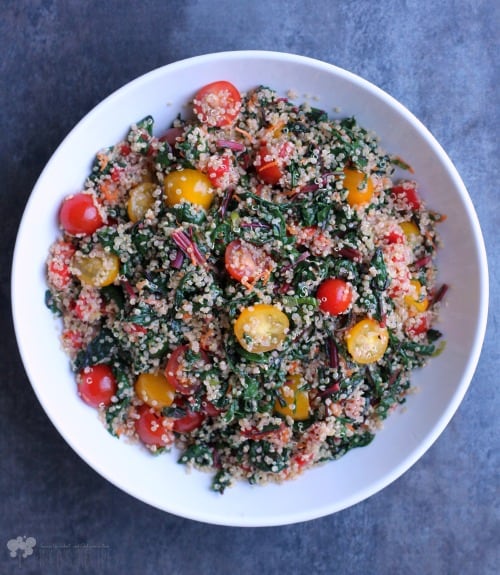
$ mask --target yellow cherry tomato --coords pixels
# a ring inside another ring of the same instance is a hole
[[[164,182],[165,196],[167,205],[171,207],[179,203],[183,200],[201,207],[205,210],[209,208],[214,198],[214,189],[209,178],[203,173],[193,169],[185,169],[172,172],[166,176]]]
[[[135,390],[138,397],[145,403],[151,407],[158,409],[162,409],[169,406],[173,403],[175,394],[175,388],[169,383],[164,375],[160,373],[141,373],[135,383]]]
[[[75,273],[82,283],[95,287],[104,287],[113,283],[119,274],[120,262],[119,258],[115,254],[109,253],[101,249],[95,248],[89,255],[76,254],[73,260],[73,266]]]
[[[347,201],[351,207],[355,207],[364,205],[370,202],[374,190],[372,180],[368,175],[360,171],[349,168],[344,168],[344,176],[343,185],[348,191]]]
[[[153,207],[155,199],[153,194],[157,187],[154,183],[148,182],[143,182],[130,190],[127,205],[127,212],[130,220],[134,223],[143,219],[148,210]]]
[[[281,397],[276,400],[274,407],[275,412],[285,416],[291,416],[295,421],[308,419],[310,406],[308,392],[299,389],[302,383],[302,379],[299,374],[289,376],[287,381],[279,391]],[[282,406],[282,401],[287,403]]]
[[[386,327],[381,326],[379,322],[371,318],[366,318],[361,320],[348,330],[345,337],[348,350],[354,361],[361,364],[368,364],[373,363],[382,358],[388,346],[389,338],[388,331]]]
[[[285,339],[289,326],[289,321],[287,316],[275,306],[267,304],[256,304],[243,309],[236,321],[234,327],[234,333],[240,344],[243,348],[250,352],[259,353],[270,351],[275,349],[281,345]]]
[[[410,281],[410,283],[415,289],[416,293],[415,297],[411,295],[406,295],[404,299],[406,305],[411,312],[415,312],[420,313],[424,312],[428,309],[429,302],[427,297],[425,297],[423,288],[421,284],[418,280],[415,279]]]
[[[403,232],[408,242],[412,243],[417,239],[420,234],[420,231],[417,225],[412,221],[406,221],[399,224],[399,225]]]

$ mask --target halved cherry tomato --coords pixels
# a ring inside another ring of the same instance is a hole
[[[167,175],[164,180],[165,197],[167,205],[171,207],[179,203],[183,200],[201,207],[205,210],[209,208],[214,198],[214,189],[208,176],[197,170],[191,169],[175,170]]]
[[[210,180],[211,184],[215,187],[220,187],[225,175],[231,168],[231,158],[227,155],[223,155],[221,156],[214,156],[212,157],[207,170],[207,174]]]
[[[172,352],[168,360],[165,370],[165,376],[168,382],[174,387],[176,391],[184,395],[190,395],[199,388],[202,382],[189,372],[194,369],[186,364],[185,354],[190,351],[190,346],[186,344],[178,347]],[[206,353],[201,349],[195,362],[195,369],[202,367],[208,360]]]
[[[153,194],[157,187],[154,183],[148,182],[144,182],[130,189],[127,205],[127,211],[129,218],[132,222],[137,222],[144,218],[146,213],[154,204],[155,199]]]
[[[196,94],[194,98],[194,111],[198,119],[202,122],[212,126],[221,127],[231,125],[236,119],[239,113],[241,106],[241,96],[238,90],[234,85],[227,81],[216,81],[202,87]]]
[[[283,175],[282,170],[277,159],[272,157],[267,146],[264,142],[258,152],[255,164],[258,176],[264,182],[270,185],[274,185],[277,184]]]
[[[145,403],[151,407],[158,409],[170,406],[173,403],[176,389],[169,383],[164,375],[160,373],[141,373],[138,377],[135,383],[135,390],[138,397]]]
[[[283,406],[279,398],[277,399],[274,406],[274,411],[282,415],[291,417],[296,421],[308,419],[309,415],[309,410],[310,408],[308,392],[299,389],[302,383],[301,375],[295,374],[290,376],[289,375],[287,382],[283,385],[279,391],[281,398],[287,404]]]
[[[348,350],[354,361],[361,364],[368,364],[373,363],[382,358],[388,346],[389,336],[387,328],[372,318],[366,318],[361,320],[348,330],[345,337]]]
[[[234,240],[227,245],[225,252],[225,267],[231,277],[236,280],[242,282],[242,281],[251,283],[263,276],[270,267],[271,262],[269,257],[263,249],[242,240]]]
[[[423,333],[427,332],[429,328],[429,319],[425,313],[424,313],[411,317],[406,321],[405,326],[405,331],[410,337],[414,337]]]
[[[423,287],[419,281],[414,279],[409,282],[415,290],[415,296],[411,295],[406,295],[404,299],[406,306],[409,308],[410,312],[415,312],[420,313],[426,311],[428,307],[429,303],[428,298],[423,295]]]
[[[164,424],[167,418],[160,415],[147,405],[142,405],[136,410],[139,418],[135,420],[135,429],[141,441],[148,446],[163,447],[171,444],[173,438],[169,437],[169,432]]]
[[[89,405],[93,407],[106,406],[110,405],[117,390],[117,384],[116,379],[110,366],[102,364],[92,366],[83,368],[77,376],[78,392],[81,398]]]
[[[338,278],[328,278],[321,283],[317,291],[316,296],[319,301],[319,308],[324,312],[333,315],[338,315],[344,313],[351,305],[353,297],[352,288],[348,282]]]
[[[209,417],[216,417],[221,414],[222,410],[218,408],[211,402],[205,399],[202,403],[202,409],[204,414],[205,414]]]
[[[70,268],[71,260],[75,252],[75,249],[71,243],[59,240],[52,247],[47,271],[50,284],[54,286],[56,289],[61,290],[68,286],[71,281],[72,275]]]
[[[79,253],[74,257],[73,264],[75,273],[82,283],[95,287],[104,287],[113,283],[119,274],[120,260],[116,255],[108,252],[103,249],[96,249],[89,254],[83,254]]]
[[[81,192],[65,199],[61,206],[59,214],[59,221],[62,228],[68,233],[72,235],[89,235],[93,233],[103,225],[103,220],[97,206],[96,201],[91,194]]]
[[[185,415],[179,418],[176,418],[173,422],[173,429],[178,433],[188,433],[199,427],[204,422],[205,416],[201,412],[197,412],[189,410],[187,410]]]
[[[347,201],[351,207],[353,207],[365,205],[370,202],[374,190],[371,178],[366,174],[357,170],[349,168],[345,168],[343,185],[348,191]]]
[[[422,203],[417,191],[415,182],[406,181],[408,182],[403,182],[399,185],[393,187],[390,191],[392,195],[396,198],[407,204],[411,209],[417,210],[420,208]]]
[[[405,221],[400,224],[400,227],[403,232],[406,239],[409,243],[415,242],[415,240],[419,237],[420,233],[419,227],[412,221]]]
[[[268,304],[256,304],[248,307],[243,308],[234,325],[234,333],[240,344],[243,348],[250,352],[259,353],[270,351],[275,349],[281,345],[285,339],[289,328],[289,321],[287,316],[275,306]]]

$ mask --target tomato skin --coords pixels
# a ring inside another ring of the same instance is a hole
[[[71,260],[75,252],[75,249],[71,243],[60,240],[55,243],[51,249],[51,257],[48,263],[47,269],[49,282],[58,290],[62,290],[70,284],[72,277],[70,269]]]
[[[180,418],[176,418],[173,423],[173,430],[178,433],[188,433],[201,426],[205,418],[204,413],[187,410],[185,415]]]
[[[289,376],[287,381],[279,391],[280,396],[287,403],[284,407],[278,399],[277,399],[274,406],[274,411],[282,415],[291,417],[296,421],[305,420],[309,417],[310,405],[308,392],[299,389],[302,383],[301,375],[295,374]]]
[[[180,369],[180,365],[183,361],[185,353],[191,348],[186,344],[177,347],[171,354],[165,368],[164,374],[169,384],[173,386],[177,392],[183,395],[190,395],[200,387],[202,381],[190,381],[187,376],[183,378],[179,373]],[[208,360],[206,353],[202,350],[200,350],[200,354],[202,361],[207,362]]]
[[[348,351],[355,362],[362,364],[368,364],[373,363],[382,358],[388,346],[389,340],[388,329],[372,318],[366,318],[361,320],[349,329],[345,337]]]
[[[117,390],[117,382],[112,370],[108,365],[102,364],[87,367],[81,370],[77,376],[78,390],[80,397],[89,405],[96,408],[102,405],[109,406],[113,397]]]
[[[210,180],[211,184],[215,187],[221,187],[221,184],[225,175],[231,168],[231,158],[227,155],[223,155],[215,158],[218,160],[209,167],[207,175]]]
[[[241,96],[238,90],[234,85],[227,81],[216,81],[202,87],[196,94],[194,98],[194,111],[198,119],[203,123],[216,127],[221,127],[233,124],[237,117],[241,106]]]
[[[135,420],[135,429],[142,443],[148,446],[163,447],[172,443],[171,439],[167,436],[169,432],[163,424],[166,419],[146,405],[142,405],[136,410],[139,418]]]
[[[343,185],[348,191],[347,201],[351,207],[357,207],[365,205],[369,203],[372,197],[374,190],[371,178],[362,172],[349,168],[344,168],[344,180]]]
[[[73,261],[75,272],[81,283],[90,286],[100,288],[112,284],[119,275],[120,265],[120,259],[115,254],[107,252],[103,249],[96,249],[91,254],[87,255],[77,253]]]
[[[192,204],[199,206],[205,210],[209,208],[214,198],[214,190],[208,176],[197,170],[188,168],[181,170],[176,170],[168,174],[164,180],[165,200],[168,206],[172,207],[184,200]]]
[[[65,199],[62,204],[59,213],[59,221],[62,228],[68,233],[72,235],[90,235],[102,226],[104,222],[95,203],[94,198],[89,194],[81,192]]]
[[[397,199],[399,199],[408,204],[408,206],[414,210],[418,210],[421,206],[422,203],[420,198],[416,189],[416,185],[412,182],[405,182],[400,185],[394,186],[391,190],[391,194]]]
[[[271,155],[266,144],[262,144],[257,155],[256,164],[257,173],[260,179],[265,183],[272,185],[277,184],[283,175],[283,173],[276,159],[268,159]]]
[[[416,298],[412,295],[406,295],[404,298],[405,304],[409,311],[410,315],[413,314],[425,312],[427,310],[429,303],[428,297],[422,297],[423,287],[419,281],[415,279],[411,279],[410,283],[413,287],[416,293]]]
[[[429,329],[429,319],[425,313],[423,313],[416,316],[414,316],[409,319],[405,325],[405,330],[406,334],[410,337],[415,337],[422,334],[427,332]]]
[[[319,301],[319,307],[322,311],[331,315],[339,315],[348,310],[352,302],[353,297],[351,285],[339,278],[328,278],[321,283],[317,291],[316,297]]]
[[[243,308],[234,325],[234,333],[240,344],[243,348],[250,352],[257,353],[261,353],[273,350],[279,347],[286,338],[289,326],[288,316],[275,306],[268,304],[255,304],[248,307]]]
[[[146,404],[156,409],[161,409],[169,406],[174,402],[175,390],[167,380],[163,374],[157,373],[141,373],[138,377],[134,385],[135,391],[139,398]]]
[[[155,201],[154,192],[157,187],[154,183],[148,182],[143,182],[130,190],[127,205],[127,211],[130,221],[135,223],[143,219],[148,210],[153,207]]]
[[[232,278],[241,282],[243,281],[251,283],[263,276],[270,266],[270,260],[265,252],[260,248],[242,240],[234,240],[227,245],[225,252],[225,266],[227,271]]]

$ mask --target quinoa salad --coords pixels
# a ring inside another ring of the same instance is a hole
[[[434,326],[447,285],[437,285],[436,254],[439,244],[435,225],[446,218],[428,209],[421,197],[410,165],[381,149],[378,138],[349,117],[334,120],[324,111],[263,86],[242,93],[228,81],[218,81],[203,87],[194,95],[185,118],[180,113],[171,126],[156,126],[151,115],[132,125],[122,141],[98,152],[84,187],[65,198],[57,214],[61,232],[48,253],[46,305],[62,319],[62,344],[75,374],[75,392],[98,412],[110,434],[135,440],[155,455],[176,452],[179,463],[212,473],[212,489],[220,492],[240,479],[253,483],[281,482],[371,442],[383,421],[412,391],[410,376],[442,349],[441,334]]]

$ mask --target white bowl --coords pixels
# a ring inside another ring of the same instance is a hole
[[[46,413],[71,447],[95,470],[124,491],[156,507],[181,516],[215,524],[246,526],[264,526],[292,523],[327,515],[359,502],[388,485],[415,463],[441,434],[461,402],[475,370],[485,333],[488,301],[488,271],[484,245],[477,217],[467,191],[451,161],[427,129],[403,106],[369,82],[332,65],[296,55],[255,51],[210,54],[167,65],[132,81],[99,104],[67,136],[44,169],[30,197],[18,233],[12,272],[12,299],[14,323],[23,362],[34,389]],[[323,465],[286,484],[253,487],[242,483],[220,495],[209,490],[210,475],[199,472],[186,473],[185,467],[176,463],[175,454],[153,457],[143,448],[110,437],[94,412],[78,398],[68,360],[59,345],[57,324],[44,306],[45,279],[44,266],[49,246],[57,236],[56,213],[62,197],[81,188],[96,151],[123,138],[130,124],[151,113],[158,127],[167,127],[200,86],[219,79],[228,79],[242,91],[262,83],[285,93],[292,88],[301,98],[314,96],[313,104],[332,114],[338,107],[342,116],[355,115],[362,126],[377,133],[387,151],[399,155],[413,166],[422,194],[432,208],[449,216],[440,229],[444,245],[438,260],[441,281],[450,285],[438,328],[444,333],[447,344],[444,352],[412,377],[420,392],[409,397],[406,411],[393,414],[368,448],[353,450],[340,460]]]

